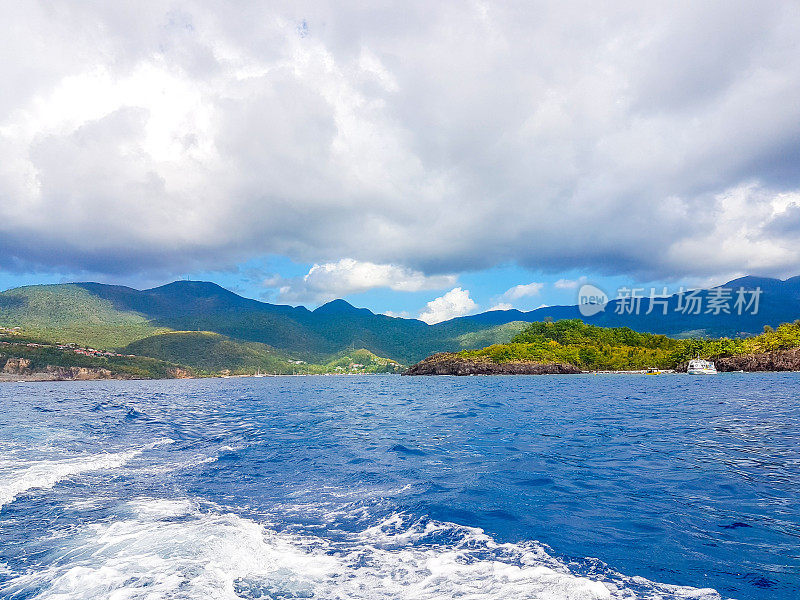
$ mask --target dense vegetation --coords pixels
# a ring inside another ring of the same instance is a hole
[[[261,343],[237,341],[213,332],[170,332],[143,339],[129,345],[123,352],[158,358],[165,361],[176,362],[187,365],[204,375],[223,373],[235,375],[261,372],[267,374],[376,373],[395,372],[401,367],[398,363],[378,356],[364,349],[343,351],[315,362],[306,361]]]
[[[141,356],[115,356],[107,357],[81,355],[70,350],[63,350],[53,346],[29,346],[20,340],[0,336],[0,366],[5,365],[8,359],[20,358],[30,361],[29,369],[34,372],[45,370],[49,367],[74,367],[92,369],[104,369],[110,371],[113,377],[142,379],[165,378],[174,377],[178,369],[185,369],[169,362]],[[190,369],[184,375],[192,375]]]
[[[170,332],[149,337],[130,344],[123,351],[127,353],[157,358],[165,361],[185,364],[204,374],[227,372],[234,374],[254,373],[257,369],[269,373],[280,373],[291,372],[288,360],[285,355],[277,353],[267,345],[255,343],[238,342],[216,333],[208,332]]]
[[[696,356],[713,359],[724,357],[800,347],[800,321],[790,324],[782,324],[775,330],[768,328],[760,335],[742,339],[675,339],[661,335],[637,332],[627,327],[607,328],[586,324],[576,318],[554,322],[533,323],[506,344],[493,345],[479,350],[462,351],[458,355],[467,358],[482,358],[498,363],[519,361],[568,363],[585,370],[634,370],[650,368],[671,368]]]

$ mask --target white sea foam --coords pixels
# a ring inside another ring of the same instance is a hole
[[[19,495],[34,489],[47,489],[70,477],[87,472],[108,469],[119,468],[144,451],[174,441],[169,439],[162,439],[141,448],[115,453],[101,453],[71,458],[33,461],[8,461],[0,466],[0,508],[14,501]]]
[[[68,560],[55,560],[52,567],[19,575],[0,587],[1,592],[51,600],[110,599],[119,600],[281,598],[368,599],[499,599],[584,600],[653,598],[720,598],[713,591],[660,586],[644,580],[634,581],[604,581],[576,575],[536,545],[498,544],[479,530],[435,522],[408,524],[401,514],[357,535],[336,541],[305,534],[279,533],[249,519],[184,500],[147,500],[127,503],[122,520],[88,526],[61,551]],[[448,542],[430,543],[430,537],[449,533]]]

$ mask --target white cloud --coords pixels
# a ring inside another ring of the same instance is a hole
[[[483,268],[510,261],[541,270],[592,269],[647,277],[712,276],[727,272],[792,273],[800,262],[800,222],[785,198],[800,191],[800,102],[800,13],[795,2],[679,3],[560,3],[539,11],[526,4],[400,3],[250,3],[230,7],[197,0],[153,0],[145,9],[118,3],[77,3],[66,8],[29,2],[6,6],[4,48],[12,59],[0,62],[0,269],[142,274],[222,268],[257,255],[280,254],[299,261],[334,265],[343,256],[378,265],[404,265],[425,274]]]
[[[490,308],[489,311],[501,311],[510,310],[514,308],[512,304],[500,302]]]
[[[545,284],[538,282],[533,282],[528,284],[522,284],[511,287],[501,295],[494,298],[494,306],[489,310],[509,310],[514,308],[514,302],[524,298],[539,296]]]
[[[577,279],[573,280],[563,278],[558,280],[554,283],[554,287],[558,289],[575,289],[584,283],[588,279],[584,276],[582,276]]]
[[[303,302],[318,303],[378,288],[385,288],[401,292],[415,292],[425,290],[444,289],[456,283],[457,278],[453,275],[427,276],[420,272],[397,265],[362,262],[347,258],[333,263],[315,264],[303,278],[287,279],[274,276],[264,281],[265,287],[278,288],[278,299],[283,302]]]
[[[543,288],[544,283],[533,282],[528,284],[514,286],[506,291],[501,297],[507,300],[518,300],[525,297],[538,296]]]
[[[442,296],[427,303],[426,308],[420,313],[419,318],[429,324],[433,324],[450,319],[470,314],[474,312],[478,309],[478,305],[470,298],[469,291],[459,287],[451,290]]]

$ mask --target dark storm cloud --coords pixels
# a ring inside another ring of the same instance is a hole
[[[431,274],[481,268],[512,261],[541,270],[587,268],[649,277],[710,276],[737,271],[783,274],[797,270],[800,258],[791,225],[800,186],[797,165],[800,134],[800,9],[795,2],[623,3],[396,3],[367,8],[357,2],[243,3],[181,2],[21,4],[8,8],[0,75],[7,84],[0,105],[0,268],[135,273],[221,268],[255,255],[282,254],[301,261],[335,264],[344,257]]]

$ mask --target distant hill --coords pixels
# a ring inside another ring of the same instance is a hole
[[[260,371],[266,374],[353,372],[393,373],[400,371],[400,365],[391,360],[382,358],[365,349],[344,350],[313,364],[292,357],[265,344],[254,342],[237,341],[217,333],[176,331],[151,336],[132,343],[123,349],[122,353],[155,358],[165,362],[186,365],[201,374],[210,374],[224,372],[250,374]]]
[[[579,318],[590,324],[606,327],[629,327],[637,331],[655,333],[678,337],[700,336],[711,337],[741,337],[760,334],[766,324],[775,327],[781,323],[792,322],[800,317],[800,275],[783,281],[778,279],[749,276],[736,279],[708,290],[699,290],[695,295],[701,308],[697,314],[692,314],[693,310],[682,312],[678,307],[687,305],[686,294],[680,299],[677,293],[665,299],[663,305],[657,299],[648,315],[650,307],[649,290],[645,290],[638,311],[628,312],[629,302],[614,299],[609,302],[604,311],[591,316],[582,315],[577,306],[559,306],[545,307],[527,312],[515,310],[495,311],[454,319],[446,323],[448,327],[479,328],[487,324],[497,325],[518,321],[530,322]],[[738,315],[735,306],[737,292],[740,288],[748,292],[761,289],[757,314],[744,310]],[[728,313],[713,314],[707,311],[710,299],[721,294],[729,294]]]
[[[620,300],[612,300],[601,313],[588,317],[581,316],[577,306],[557,306],[528,311],[492,311],[430,325],[418,320],[390,317],[354,307],[343,300],[334,300],[312,311],[305,308],[272,304],[245,298],[210,282],[179,281],[147,290],[94,283],[82,283],[20,287],[0,293],[0,326],[21,326],[28,334],[60,342],[73,342],[106,349],[126,349],[131,353],[201,368],[221,365],[212,356],[227,356],[231,364],[246,367],[300,360],[322,364],[335,359],[336,354],[359,348],[408,365],[438,351],[457,351],[508,342],[530,322],[579,318],[592,325],[629,327],[635,330],[686,338],[690,335],[735,337],[760,333],[765,325],[774,326],[800,318],[800,276],[783,281],[777,279],[746,277],[725,284],[722,288],[762,289],[758,314],[684,314],[677,310],[679,299],[676,295],[666,300],[666,316],[661,305],[646,315],[649,300],[643,300],[638,315],[621,311]],[[718,292],[707,289],[697,294],[706,301]]]
[[[122,353],[151,357],[167,362],[187,365],[202,373],[218,373],[226,370],[234,373],[260,370],[270,373],[278,373],[291,372],[289,360],[285,354],[278,352],[266,345],[253,342],[238,342],[217,333],[207,332],[169,332],[148,337],[132,343],[123,349]]]

